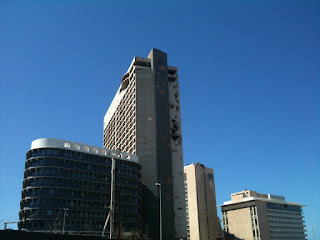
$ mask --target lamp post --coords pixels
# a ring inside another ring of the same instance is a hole
[[[63,229],[62,234],[64,235],[65,224],[66,210],[67,212],[68,208],[63,208],[64,212],[63,226]]]
[[[162,183],[158,182],[154,184],[159,187],[159,192],[160,206],[159,205],[160,211],[160,225],[159,223],[160,227],[160,240],[162,240],[162,201],[161,197],[162,199],[161,194],[161,184]]]
[[[34,224],[35,220],[33,218],[32,225],[32,233],[34,229]],[[28,218],[33,217],[35,217],[35,213],[29,216],[28,217]]]

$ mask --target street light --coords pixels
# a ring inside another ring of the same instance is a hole
[[[64,212],[63,226],[63,229],[62,234],[64,235],[65,224],[66,210],[67,212],[68,208],[63,208]]]
[[[161,184],[162,183],[158,182],[154,184],[159,187],[159,193],[160,205],[159,209],[160,207],[160,225],[159,223],[160,227],[160,240],[162,240],[162,206],[161,191]]]
[[[33,218],[32,225],[32,233],[34,229],[34,225],[35,219]],[[35,217],[35,213],[29,216],[27,217],[30,218],[31,217]]]

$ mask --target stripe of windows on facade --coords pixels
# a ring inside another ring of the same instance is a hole
[[[108,214],[110,210],[111,188],[111,173],[112,159],[115,159],[115,211],[114,224],[117,229],[120,216],[121,231],[126,232],[134,231],[140,228],[140,216],[141,188],[140,183],[141,167],[137,156],[122,152],[59,139],[39,139],[32,142],[31,150],[27,152],[23,185],[19,226],[19,230],[49,232],[63,232],[92,235],[101,234]],[[108,233],[108,227],[105,232]]]

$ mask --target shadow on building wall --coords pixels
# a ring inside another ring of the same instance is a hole
[[[243,240],[245,239],[238,238],[233,234],[228,234],[226,232],[224,237],[217,238],[217,240]]]

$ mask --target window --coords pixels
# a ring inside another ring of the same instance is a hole
[[[208,173],[208,179],[209,181],[213,181],[213,174],[212,173]]]
[[[96,153],[98,153],[98,149],[94,148],[93,147],[93,152]]]
[[[80,150],[80,146],[78,145],[74,145],[74,149],[79,150]]]
[[[70,148],[70,143],[64,143],[64,147],[69,148]]]
[[[84,149],[85,151],[89,151],[89,147],[85,146]]]
[[[52,210],[47,210],[47,214],[48,216],[52,216]]]

